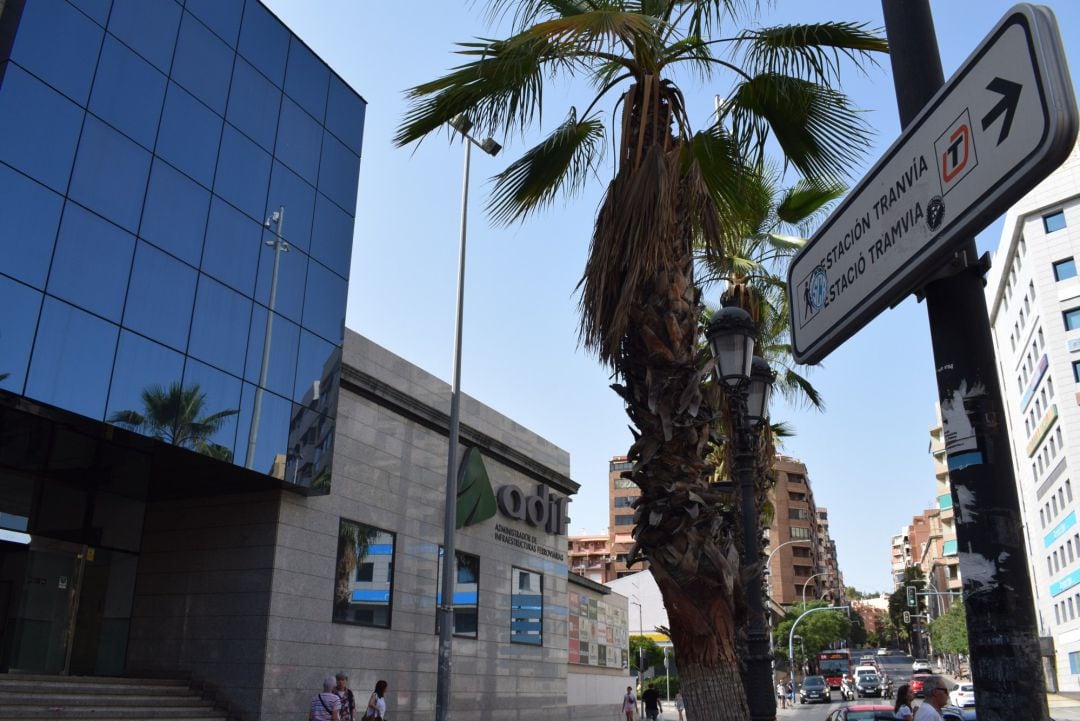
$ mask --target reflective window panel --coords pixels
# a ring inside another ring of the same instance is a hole
[[[334,588],[333,622],[389,628],[391,624],[395,535],[391,532],[342,518],[339,525],[337,572]]]
[[[123,329],[120,334],[105,420],[110,423],[174,445],[188,446],[193,434],[197,432],[196,422],[201,418],[201,410],[182,394],[181,380],[185,363],[182,355],[159,344]]]
[[[186,351],[198,274],[195,269],[159,250],[144,241],[139,241],[136,250],[124,314],[123,325],[180,351]]]
[[[277,86],[281,88],[284,78],[289,41],[289,32],[260,2],[246,2],[240,34],[239,47],[240,54]]]
[[[285,80],[285,92],[305,110],[319,122],[323,122],[325,114],[330,73],[328,67],[309,50],[295,35],[291,40]]]
[[[269,335],[270,341],[270,353],[266,361],[266,381],[263,386],[284,397],[289,397],[295,380],[300,330],[299,326],[274,313]],[[267,310],[261,306],[256,305],[253,312],[248,345],[245,379],[253,383],[259,383],[263,370],[263,357],[264,341],[267,337]]]
[[[230,46],[235,47],[239,32],[244,0],[187,0],[185,8],[197,17]]]
[[[282,101],[275,152],[275,156],[312,185],[316,184],[319,165],[322,129],[315,120],[297,105],[286,97]]]
[[[0,85],[0,160],[24,172],[58,192],[66,192],[70,176],[84,113],[78,106],[13,64],[7,63],[4,69],[3,81]]]
[[[315,188],[279,162],[275,161],[272,169],[269,194],[265,215],[268,217],[282,206],[286,208],[285,218],[281,228],[282,237],[306,253],[309,249],[315,200]]]
[[[47,288],[49,293],[116,322],[120,321],[128,282],[135,242],[134,236],[92,213],[69,201],[64,211]]]
[[[342,79],[335,75],[330,78],[325,126],[356,155],[361,155],[366,105],[345,83]]]
[[[285,481],[324,492],[329,492],[331,483],[331,463],[333,450],[334,422],[332,418],[310,407],[297,404],[293,404],[288,443],[288,453],[285,470]]]
[[[85,105],[89,96],[95,68],[104,33],[101,27],[65,0],[34,0],[24,4],[11,55],[13,60],[50,85],[81,105]]]
[[[234,462],[234,449],[241,394],[241,380],[193,359],[189,358],[186,364],[183,381],[185,394],[193,399],[198,406],[202,423],[198,439],[191,447],[198,452],[229,462]]]
[[[327,388],[332,388],[337,383],[340,361],[340,348],[306,330],[302,330],[300,336],[299,356],[297,362],[296,381],[292,398],[297,402],[308,404],[314,396],[325,395]],[[325,412],[333,409],[324,407]]]
[[[178,83],[220,115],[225,115],[234,51],[190,13],[184,13],[179,32],[171,77]]]
[[[478,638],[478,614],[479,568],[480,560],[478,556],[456,550],[456,571],[453,596],[454,636]],[[436,591],[436,605],[442,605],[442,582],[443,560],[446,552],[440,545],[438,552],[438,561]],[[440,617],[437,613],[435,632],[440,633]]]
[[[107,21],[112,2],[112,0],[68,0],[75,6],[100,25],[104,26]]]
[[[114,0],[108,27],[109,31],[165,73],[169,73],[181,15],[181,6],[173,0]]]
[[[0,272],[8,275],[38,288],[44,288],[59,224],[63,201],[61,196],[6,166],[0,164],[0,215],[4,228],[0,235]]]
[[[198,266],[202,255],[204,230],[206,226],[211,197],[209,191],[160,159],[155,159],[152,167],[139,235],[160,248],[194,266]]]
[[[25,391],[28,396],[97,420],[104,418],[109,381],[117,343],[118,327],[59,300],[47,296],[44,301],[35,342]]]
[[[303,312],[303,325],[335,344],[343,342],[347,288],[346,281],[317,262],[309,262],[305,301]]]
[[[217,194],[253,218],[261,222],[265,219],[263,213],[266,205],[271,159],[267,153],[245,136],[227,124],[222,139],[214,190]]]
[[[105,39],[90,101],[89,108],[93,113],[124,133],[147,149],[153,149],[163,105],[167,79],[162,73],[110,35]]]
[[[281,91],[241,57],[237,57],[235,61],[226,117],[229,122],[257,143],[268,152],[273,152],[276,137],[278,117],[281,100]]]
[[[318,186],[319,191],[325,194],[351,215],[355,214],[359,167],[359,157],[352,154],[348,149],[329,133],[325,133]]]
[[[543,575],[512,566],[511,583],[511,642],[542,646],[543,616]]]
[[[175,83],[169,83],[157,145],[155,153],[207,188],[212,187],[218,153],[218,145],[222,130],[222,119]]]
[[[261,390],[245,382],[242,391],[235,450],[235,456],[237,464],[279,479],[285,479],[289,450],[289,427],[292,414],[292,405],[288,400],[269,391]],[[252,424],[253,415],[258,418],[257,423]]]
[[[69,191],[69,197],[132,232],[137,232],[151,161],[151,153],[91,115],[86,120],[76,159]]]
[[[287,252],[281,252],[279,257],[275,311],[300,324],[301,319],[308,260],[307,255],[297,248],[292,248]],[[269,299],[274,273],[274,247],[264,244],[260,250],[256,300],[265,306],[269,306]],[[268,230],[264,232],[264,240],[274,241],[274,234]],[[289,222],[288,208],[286,209],[285,224]]]
[[[0,350],[0,388],[22,394],[23,387],[42,300],[42,294],[38,291],[0,275]]]
[[[250,297],[254,292],[259,255],[263,247],[263,226],[219,198],[215,197],[212,201],[207,228],[202,260],[203,271],[236,290]]]
[[[244,368],[245,349],[251,315],[251,300],[204,275],[200,275],[189,345],[189,353],[207,363],[236,376],[241,376]]]

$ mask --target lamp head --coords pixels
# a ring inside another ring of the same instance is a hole
[[[492,157],[496,156],[501,150],[503,147],[492,138],[489,137],[480,144],[481,149]]]
[[[472,121],[464,114],[460,114],[449,120],[449,124],[454,130],[466,136],[472,129],[474,125]]]
[[[724,384],[733,389],[745,384],[749,378],[757,328],[750,315],[744,310],[736,306],[729,306],[721,309],[712,316],[706,331],[706,337],[717,365],[717,376]]]
[[[754,356],[752,360],[747,402],[748,417],[752,425],[759,427],[767,423],[768,413],[768,406],[772,388],[776,375],[765,359],[759,356]]]

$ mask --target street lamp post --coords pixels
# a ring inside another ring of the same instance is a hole
[[[755,459],[761,430],[767,419],[769,395],[776,376],[764,359],[753,354],[757,327],[747,312],[735,306],[727,306],[715,313],[708,326],[707,337],[717,368],[717,375],[729,400],[733,426],[735,480],[740,492],[743,533],[743,555],[741,561],[744,577],[748,617],[745,629],[747,654],[744,659],[743,682],[752,721],[773,721],[776,716],[776,698],[772,682],[771,653],[763,604],[760,559],[760,532],[756,501]]]
[[[823,576],[828,575],[828,572],[823,572],[812,575],[804,582],[802,589],[802,603],[804,610],[806,605],[806,595],[807,587],[810,581],[819,576]]]
[[[451,659],[453,628],[453,592],[456,575],[456,554],[455,541],[457,488],[456,473],[460,420],[460,377],[467,224],[467,216],[471,147],[475,145],[494,157],[502,148],[490,137],[480,143],[469,134],[473,124],[462,114],[450,121],[450,125],[464,140],[464,161],[460,223],[459,248],[450,416],[449,421],[447,467],[445,487],[444,527],[441,600],[436,613],[440,619],[437,673],[435,721],[447,721],[449,708],[452,664]]]
[[[772,601],[771,564],[771,558],[782,548],[789,545],[802,544],[811,544],[811,539],[795,539],[780,544],[768,554],[763,570],[769,577],[769,600]],[[768,622],[771,680],[771,684],[770,688],[776,688],[775,659],[775,648],[772,623]],[[766,613],[771,615],[771,611],[767,609]]]
[[[638,653],[638,690],[637,688],[638,701],[641,705],[640,716],[644,718],[644,701],[639,697],[643,694],[644,688],[644,645],[639,640]],[[644,639],[643,628],[642,606],[638,596],[631,596],[630,603],[637,606],[639,611],[639,626],[638,633],[639,639]]]
[[[803,618],[812,613],[837,610],[848,610],[850,614],[851,605],[837,606],[817,607],[803,612],[794,622],[789,632],[789,658],[794,672],[794,646],[795,630]],[[794,703],[796,685],[793,673],[792,694],[792,703]]]

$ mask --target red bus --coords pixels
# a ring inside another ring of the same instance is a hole
[[[839,689],[845,677],[850,678],[852,670],[850,649],[839,649],[819,652],[817,656],[818,673],[824,677],[830,688]]]

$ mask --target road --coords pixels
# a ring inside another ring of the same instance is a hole
[[[831,704],[801,704],[797,703],[793,706],[789,703],[787,709],[778,709],[778,718],[796,718],[811,721],[823,721],[832,710],[844,706],[858,704],[880,704],[889,706],[890,711],[895,699],[877,698],[873,697],[858,699],[851,701],[841,701],[839,691],[835,689],[832,693],[834,700]],[[894,691],[902,684],[907,683],[911,676],[912,656],[899,655],[881,656],[875,657],[882,670],[893,682]]]

